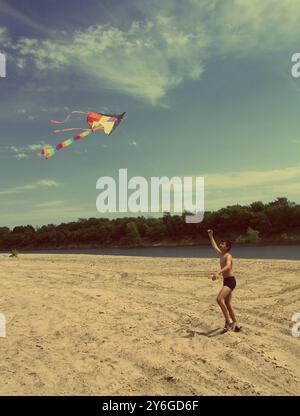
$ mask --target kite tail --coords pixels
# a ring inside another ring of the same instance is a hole
[[[44,156],[45,160],[49,160],[56,152],[70,146],[71,145],[75,142],[80,140],[88,135],[93,131],[91,130],[84,130],[83,132],[76,136],[70,139],[68,139],[58,144],[57,144],[55,148],[52,146],[48,146],[44,148],[41,150],[41,154]]]
[[[48,147],[41,149],[41,153],[43,157],[44,155],[45,160],[49,160],[56,152],[55,148],[51,146],[48,146]]]
[[[73,111],[69,113],[67,117],[63,120],[62,121],[56,120],[50,120],[51,123],[56,124],[61,124],[67,122],[70,118],[72,114],[88,114],[85,112],[83,112],[79,110],[73,110]]]
[[[66,128],[64,129],[54,130],[54,133],[66,132],[67,131],[82,130],[87,130],[83,128]]]

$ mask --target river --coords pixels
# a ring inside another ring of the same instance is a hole
[[[212,248],[208,246],[180,246],[176,247],[161,247],[139,248],[114,248],[92,249],[47,250],[34,250],[26,251],[26,253],[37,253],[60,254],[87,254],[108,255],[131,256],[162,257],[195,258],[215,258],[216,254]],[[287,245],[283,246],[277,245],[268,246],[238,247],[232,248],[231,253],[234,258],[255,259],[277,259],[300,260],[300,245]]]

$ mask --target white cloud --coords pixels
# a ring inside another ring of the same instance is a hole
[[[202,63],[209,40],[199,25],[191,32],[189,27],[180,27],[176,17],[166,17],[159,15],[152,21],[147,21],[143,23],[133,23],[127,31],[105,25],[92,26],[80,31],[75,31],[71,39],[64,36],[57,40],[43,40],[23,38],[11,47],[15,51],[17,64],[23,68],[24,60],[33,62],[38,71],[58,70],[69,68],[73,71],[77,70],[87,73],[92,77],[103,81],[109,88],[147,101],[153,104],[165,97],[166,93],[171,89],[178,86],[183,80],[188,78],[195,79],[199,77],[203,69]]]
[[[236,172],[232,172],[221,174],[210,174],[204,175],[205,179],[205,185],[207,189],[225,189],[244,188],[252,186],[261,186],[287,182],[293,180],[300,179],[300,166],[294,166],[281,169],[277,169],[266,171],[253,171],[255,170]]]
[[[208,210],[221,208],[227,205],[242,204],[249,204],[255,200],[266,202],[273,200],[278,197],[282,196],[286,196],[292,200],[297,200],[300,196],[300,165],[298,166],[293,166],[280,169],[275,169],[262,171],[248,170],[237,172],[211,173],[186,174],[185,176],[203,176],[205,188],[205,206]],[[193,191],[195,192],[195,179],[192,186]]]
[[[26,62],[33,62],[38,71],[66,70],[83,72],[90,76],[96,85],[97,79],[100,86],[133,96],[153,104],[162,103],[168,92],[178,86],[187,79],[198,79],[204,70],[205,64],[209,57],[231,53],[239,54],[260,53],[264,54],[286,48],[296,47],[300,34],[300,6],[298,0],[225,0],[188,0],[184,2],[178,0],[164,1],[152,0],[150,5],[145,2],[138,2],[137,6],[144,15],[144,21],[134,22],[126,29],[122,29],[108,25],[97,25],[74,31],[72,35],[62,32],[58,33],[55,39],[51,38],[45,40],[21,38],[11,47],[16,55],[17,65],[23,68]],[[8,7],[6,3],[6,13],[13,13]]]
[[[287,47],[295,47],[298,43],[300,31],[299,21],[300,13],[300,6],[298,0],[287,0],[283,1],[279,0],[231,0],[220,3],[222,12],[219,15],[216,23],[220,24],[220,40],[222,47],[229,51],[235,51],[245,53],[261,52],[266,53],[281,50]]]
[[[70,112],[71,110],[71,108],[67,106],[62,107],[54,106],[52,107],[43,107],[39,110],[43,113],[57,113],[55,112],[61,113],[62,110],[67,111],[65,112]]]
[[[16,200],[0,200],[0,207],[14,206],[14,209],[18,204],[18,206],[22,205],[23,206],[27,204],[29,202],[26,200],[22,200],[19,198]],[[2,213],[1,214],[2,216]]]
[[[34,205],[35,208],[53,208],[58,207],[63,205],[65,203],[62,201],[46,201],[48,202],[39,203]]]
[[[228,205],[241,204],[249,204],[254,201],[258,200],[266,203],[280,196],[286,196],[292,201],[300,199],[300,166],[293,166],[280,169],[276,169],[263,171],[257,171],[253,170],[237,172],[212,173],[202,175],[205,179],[205,206],[207,210],[215,209],[219,209]]]
[[[4,27],[0,27],[0,42],[1,46],[6,45],[9,40],[8,30]]]
[[[27,145],[27,148],[32,151],[37,151],[41,149],[42,147],[42,145],[40,144],[30,144],[32,145]]]
[[[24,159],[28,159],[30,156],[35,155],[36,155],[41,152],[40,151],[43,146],[42,144],[30,144],[26,146],[16,147],[18,146],[11,146],[7,148],[14,153],[15,158],[19,160]]]
[[[53,180],[45,179],[44,180],[40,180],[33,183],[14,187],[1,190],[0,188],[0,195],[8,195],[20,193],[28,191],[36,190],[42,188],[55,188],[61,186],[61,184]]]
[[[17,153],[15,157],[19,160],[23,159],[27,159],[28,157],[28,155],[24,153],[18,152],[20,153]]]

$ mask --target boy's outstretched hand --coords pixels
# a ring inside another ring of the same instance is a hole
[[[214,281],[218,279],[219,277],[217,273],[216,273],[212,275],[208,278]]]
[[[209,237],[213,236],[213,230],[209,229],[207,231],[209,236],[211,236]]]

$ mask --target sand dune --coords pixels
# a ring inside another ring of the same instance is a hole
[[[235,273],[239,283],[234,295],[234,301],[244,332],[210,336],[211,331],[223,325],[223,319],[215,299],[221,283],[208,280],[210,273],[216,270],[218,260],[125,257],[78,255],[20,255],[17,260],[2,254],[0,258],[0,313],[5,314],[7,322],[7,338],[0,338],[0,351],[1,395],[192,395],[300,395],[300,339],[291,336],[292,314],[300,311],[300,261],[235,260]]]

